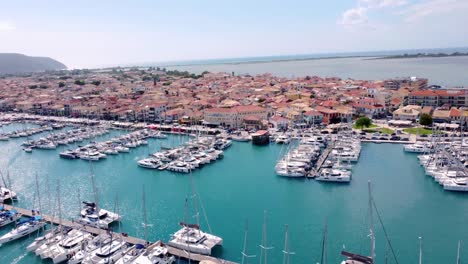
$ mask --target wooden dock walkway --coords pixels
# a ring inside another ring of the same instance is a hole
[[[317,174],[321,167],[328,157],[334,146],[334,144],[332,141],[322,153],[318,160],[317,160],[315,168],[308,174],[307,175],[308,178],[312,178],[316,177]]]
[[[233,262],[213,257],[193,253],[189,253],[185,251],[175,248],[166,245],[169,253],[177,257],[187,259],[198,262],[203,261],[208,261],[213,263],[226,264],[236,264]],[[103,234],[109,232],[108,230],[102,229],[86,226],[76,222],[60,218],[42,214],[42,219],[49,222],[59,225],[60,224],[67,227],[76,228],[88,232],[92,234],[97,235]],[[114,233],[117,234],[121,234],[124,241],[131,244],[140,244],[144,245],[148,242],[143,239],[138,238],[129,236],[123,233]],[[32,217],[32,211],[25,209],[16,207],[11,205],[3,204],[4,209],[9,210],[15,210],[24,216],[28,217]],[[162,244],[161,241],[157,241],[152,244]]]

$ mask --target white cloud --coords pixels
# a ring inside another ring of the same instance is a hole
[[[16,29],[16,28],[12,23],[0,21],[0,32],[3,31],[11,31]]]
[[[363,24],[367,22],[367,14],[366,14],[368,9],[363,7],[356,7],[358,8],[354,8],[347,10],[344,12],[340,21],[340,24],[347,26],[350,26]]]
[[[406,10],[399,12],[399,14],[404,15],[407,22],[414,22],[422,19],[429,16],[449,13],[457,11],[468,11],[468,1],[464,0],[430,0],[430,1],[409,6]]]
[[[357,25],[367,24],[367,28],[374,28],[374,26],[368,24],[367,14],[369,10],[389,8],[397,7],[402,6],[407,4],[406,0],[358,0],[357,7],[346,10],[341,17],[340,24],[345,25],[347,28],[354,27]]]
[[[406,0],[361,0],[359,1],[360,5],[365,6],[369,8],[377,8],[394,7],[401,6],[407,4]]]

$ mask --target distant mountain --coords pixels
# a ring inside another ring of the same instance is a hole
[[[0,74],[15,74],[22,73],[37,72],[51,70],[60,70],[68,68],[63,64],[51,58],[47,57],[35,57],[27,56],[22,54],[10,53],[0,53]]]

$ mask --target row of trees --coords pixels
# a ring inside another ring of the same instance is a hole
[[[372,126],[372,121],[370,118],[366,117],[361,117],[357,119],[355,124],[357,128],[361,128],[362,130],[365,126],[365,128],[370,128],[368,127]],[[421,115],[419,119],[419,124],[423,126],[428,126],[432,125],[433,121],[433,120],[430,114],[425,113]]]

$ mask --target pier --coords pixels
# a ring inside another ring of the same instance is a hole
[[[316,163],[316,165],[314,169],[306,176],[309,178],[314,178],[328,157],[334,146],[334,144],[332,141],[322,153]]]
[[[170,254],[183,259],[188,259],[199,262],[204,261],[208,261],[212,263],[225,264],[237,264],[233,262],[222,259],[213,257],[189,252],[172,247],[166,245]],[[64,226],[79,229],[85,231],[94,235],[98,235],[103,234],[109,232],[109,230],[101,229],[76,223],[76,222],[44,214],[40,214],[45,221],[58,225],[61,224]],[[132,244],[140,244],[144,245],[148,242],[143,239],[129,236],[124,233],[117,233],[122,235],[122,239],[126,242]],[[15,207],[11,205],[3,204],[4,209],[9,210],[15,210],[24,216],[30,217],[33,216],[32,211],[26,209]],[[153,244],[164,244],[158,240]]]

